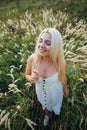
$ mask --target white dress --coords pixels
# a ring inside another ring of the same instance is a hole
[[[57,115],[61,114],[60,113],[63,99],[63,87],[59,80],[58,79],[58,73],[56,73],[51,76],[47,78],[45,78],[39,77],[39,78],[36,84],[36,91],[37,97],[43,108],[47,108],[48,110],[52,112],[52,111]]]

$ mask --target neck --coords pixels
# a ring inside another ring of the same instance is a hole
[[[51,56],[47,57],[41,57],[41,60],[47,62],[52,62],[52,59],[49,57]]]

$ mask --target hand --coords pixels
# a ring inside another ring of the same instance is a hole
[[[31,75],[30,78],[31,82],[35,83],[36,82],[38,81],[39,77],[38,71],[37,70],[33,70]]]
[[[69,95],[69,91],[68,88],[64,88],[64,95],[67,96]]]

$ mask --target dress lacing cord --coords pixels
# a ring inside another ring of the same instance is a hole
[[[47,102],[47,96],[45,88],[45,79],[43,79],[42,88],[44,95],[44,104],[46,108]]]

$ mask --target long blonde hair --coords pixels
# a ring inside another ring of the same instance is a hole
[[[40,56],[38,55],[38,51],[37,46],[39,39],[43,32],[44,33],[50,33],[51,37],[51,57],[54,64],[55,64],[59,75],[58,74],[59,78],[60,81],[63,85],[65,81],[65,76],[66,78],[65,73],[65,61],[64,57],[63,42],[62,37],[60,33],[57,29],[53,28],[47,28],[41,32],[37,41],[36,47],[35,50],[35,54],[34,58],[33,65],[34,66],[38,64],[40,60]]]

